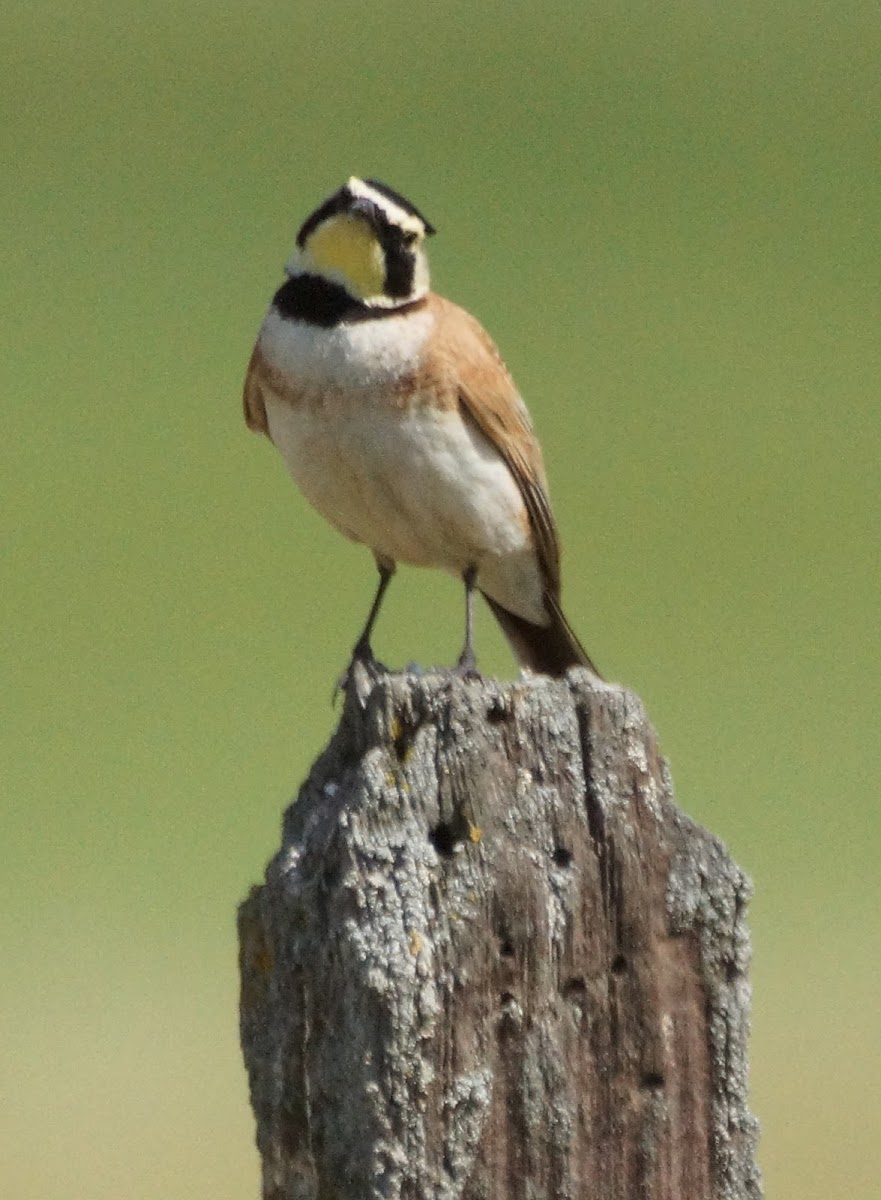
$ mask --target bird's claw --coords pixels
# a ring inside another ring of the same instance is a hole
[[[359,685],[363,681],[365,692],[381,677],[388,674],[388,667],[375,658],[369,645],[358,645],[354,649],[349,665],[336,682],[332,692],[331,703],[335,705],[339,694],[348,692],[350,686],[354,686],[357,692],[363,689]]]
[[[451,674],[462,679],[477,679],[482,677],[478,668],[476,656],[471,645],[471,640],[469,635],[466,645],[453,668],[451,668]]]

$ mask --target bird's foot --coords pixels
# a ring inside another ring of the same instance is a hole
[[[463,651],[456,663],[452,666],[433,665],[424,667],[414,662],[408,663],[405,672],[421,676],[431,676],[435,675],[448,678],[466,680],[483,678],[478,668],[475,654]]]
[[[369,643],[359,642],[354,649],[348,666],[335,684],[332,695],[332,705],[341,693],[345,693],[353,685],[358,691],[367,690],[381,677],[388,674],[388,667],[375,658]]]
[[[466,680],[478,679],[482,678],[481,674],[477,666],[477,662],[476,657],[472,650],[466,649],[462,653],[454,666],[449,669],[449,674],[455,678]]]

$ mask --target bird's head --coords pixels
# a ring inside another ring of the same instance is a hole
[[[393,310],[421,299],[429,291],[429,271],[423,241],[436,231],[416,208],[402,196],[376,180],[352,177],[309,216],[298,233],[295,252],[286,269],[290,276],[313,275],[340,286],[355,300],[370,307]]]

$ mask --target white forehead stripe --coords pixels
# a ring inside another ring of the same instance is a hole
[[[353,176],[348,181],[346,186],[353,196],[369,200],[385,212],[391,223],[406,231],[424,235],[425,229],[423,221],[413,214],[408,212],[382,193],[376,190],[359,178]]]

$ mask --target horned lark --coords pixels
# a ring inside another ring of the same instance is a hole
[[[298,231],[295,250],[259,332],[243,390],[247,426],[270,437],[307,500],[345,536],[372,549],[379,572],[379,585],[352,659],[374,664],[369,640],[387,587],[398,563],[441,568],[464,580],[466,600],[465,640],[458,667],[473,672],[473,590],[479,588],[499,622],[522,668],[558,676],[575,664],[594,668],[561,611],[559,548],[540,448],[527,409],[492,340],[468,312],[430,291],[425,239],[436,231],[412,203],[377,180],[352,178],[314,211]]]

